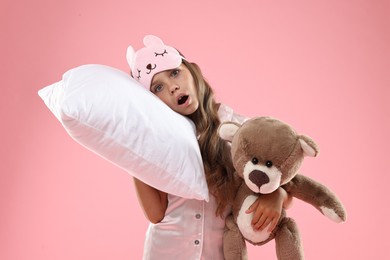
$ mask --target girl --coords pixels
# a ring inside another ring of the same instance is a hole
[[[204,78],[199,67],[194,63],[189,62],[175,49],[166,45],[156,36],[149,35],[144,38],[145,47],[135,52],[130,45],[127,56],[133,77],[170,107],[173,111],[188,117],[195,123],[198,140],[203,160],[206,177],[210,193],[210,202],[191,199],[186,199],[162,192],[136,179],[134,181],[139,202],[150,224],[146,236],[143,259],[187,259],[211,259],[216,260],[223,259],[222,241],[226,216],[230,213],[230,203],[234,198],[234,191],[240,182],[234,176],[234,169],[230,159],[229,145],[218,137],[217,130],[221,122],[227,121],[244,122],[245,118],[234,113],[231,108],[216,102],[213,95],[213,91]],[[268,227],[269,231],[273,230],[280,218],[282,207],[286,207],[291,200],[284,189],[280,188],[274,193],[262,196],[248,209],[247,213],[253,213],[253,228],[260,230]]]

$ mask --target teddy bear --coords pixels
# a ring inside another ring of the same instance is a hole
[[[231,146],[231,157],[236,173],[242,180],[232,206],[232,214],[227,217],[223,244],[225,259],[230,260],[247,259],[247,254],[245,240],[255,245],[262,245],[274,239],[276,248],[276,255],[279,260],[293,260],[304,259],[304,253],[298,227],[293,218],[287,216],[284,209],[276,228],[270,233],[266,228],[262,231],[253,230],[251,222],[253,215],[245,212],[256,200],[262,194],[271,193],[282,186],[291,196],[310,204],[331,220],[338,223],[346,221],[346,212],[341,202],[335,194],[324,185],[308,177],[298,173],[300,167],[305,156],[316,157],[320,151],[317,145],[309,136],[300,135],[289,125],[282,121],[272,117],[256,117],[246,121],[242,125],[232,122],[226,122],[220,125],[218,133],[222,139],[229,142]]]

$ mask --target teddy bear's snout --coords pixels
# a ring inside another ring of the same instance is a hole
[[[269,183],[270,180],[266,173],[262,172],[264,171],[257,170],[253,170],[249,175],[249,180],[256,185],[260,189],[261,186],[267,183]]]

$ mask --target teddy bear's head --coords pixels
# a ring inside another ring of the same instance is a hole
[[[298,135],[292,127],[282,121],[269,117],[258,117],[250,119],[241,125],[231,122],[222,123],[219,129],[219,134],[222,139],[231,142],[231,148],[232,160],[235,168],[240,177],[244,179],[246,184],[252,191],[263,194],[270,193],[291,180],[296,175],[305,155],[306,156],[316,157],[319,152],[317,145],[311,138],[303,135]]]

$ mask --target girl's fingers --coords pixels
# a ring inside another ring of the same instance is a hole
[[[269,218],[266,216],[264,215],[263,214],[254,226],[255,229],[259,231],[263,230],[270,222]]]
[[[257,208],[258,204],[258,200],[256,200],[246,211],[247,214],[254,212]]]
[[[276,218],[275,217],[271,223],[270,227],[268,228],[268,232],[272,232],[276,227],[278,222],[278,219]]]

